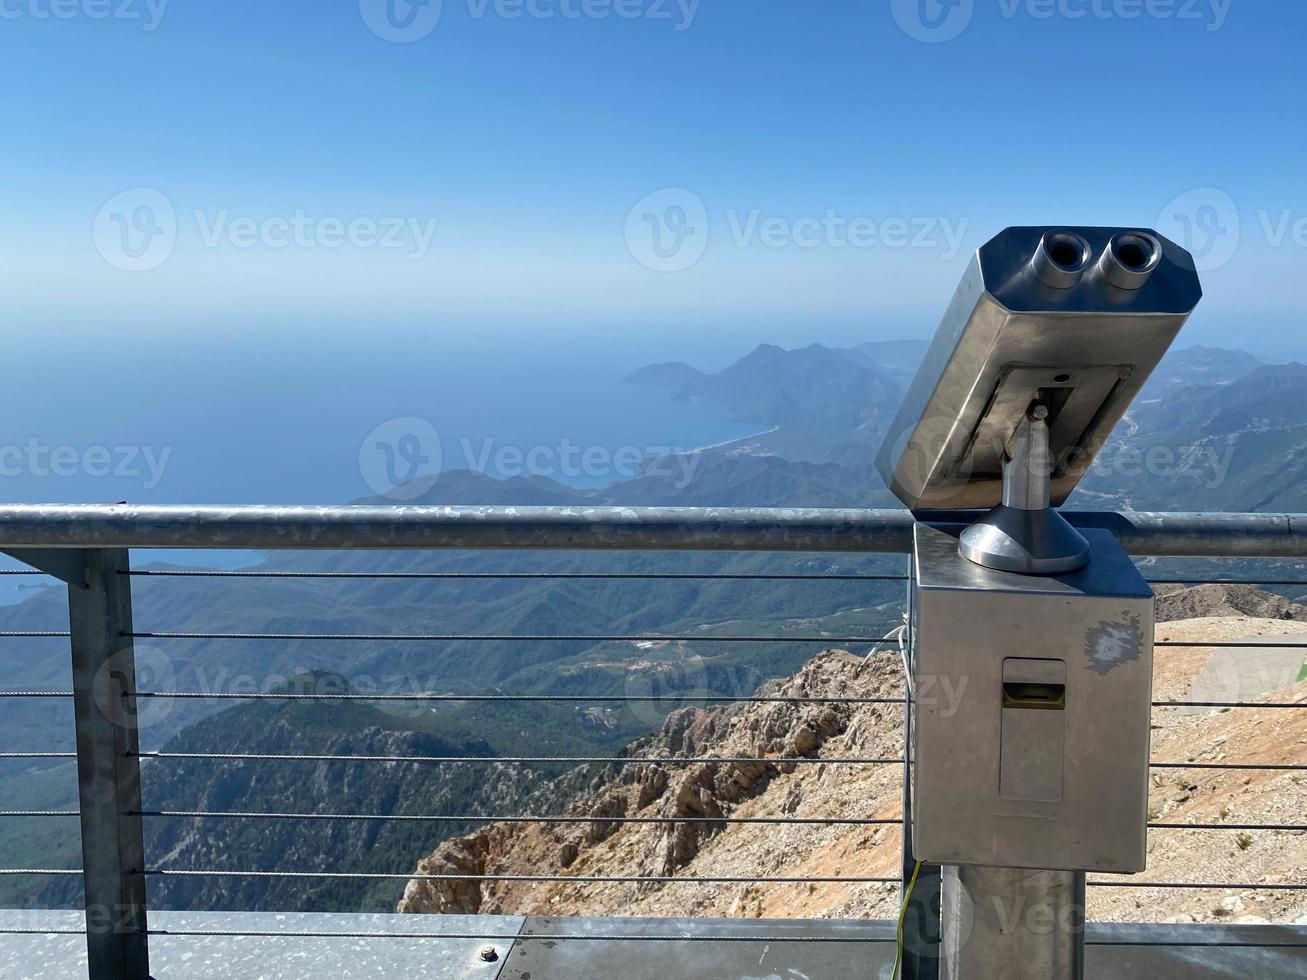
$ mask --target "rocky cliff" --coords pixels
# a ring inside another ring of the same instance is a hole
[[[1307,621],[1307,607],[1278,595],[1271,594],[1246,585],[1211,584],[1187,588],[1160,589],[1156,607],[1156,619],[1157,623],[1222,616],[1245,616],[1250,618]]]
[[[669,763],[608,766],[566,814],[580,821],[566,824],[497,823],[443,844],[418,864],[418,874],[538,874],[588,876],[659,876],[677,879],[663,884],[409,881],[398,910],[416,913],[523,913],[656,916],[889,917],[897,911],[898,887],[885,884],[698,884],[679,881],[699,876],[880,877],[899,873],[900,833],[894,824],[837,825],[765,822],[795,818],[894,819],[900,814],[901,768],[896,765],[856,765],[820,760],[893,758],[901,753],[901,709],[893,703],[821,704],[749,703],[680,711],[670,716],[660,733],[628,748],[630,756],[667,758]],[[1170,824],[1307,824],[1307,773],[1290,770],[1220,770],[1183,768],[1184,763],[1229,762],[1307,765],[1307,710],[1160,708],[1155,713],[1153,759],[1182,765],[1154,771],[1151,819]],[[1160,625],[1158,638],[1194,642],[1197,647],[1158,649],[1154,696],[1158,701],[1207,699],[1213,670],[1239,673],[1247,699],[1307,704],[1307,682],[1291,681],[1271,690],[1284,677],[1260,669],[1255,658],[1233,668],[1205,643],[1299,634],[1307,641],[1307,624],[1277,619],[1285,610],[1272,596],[1210,591],[1174,600],[1226,611],[1230,601],[1258,606],[1276,619],[1221,614]],[[1307,836],[1297,830],[1152,830],[1147,880],[1259,883],[1307,882]],[[1304,893],[1254,890],[1132,890],[1092,887],[1090,916],[1103,920],[1290,921],[1307,913]],[[819,655],[792,677],[760,690],[762,696],[897,698],[902,693],[898,652],[882,652],[867,660],[834,649]],[[767,762],[675,762],[707,755],[728,759],[765,758]],[[657,822],[668,817],[699,818],[691,823]],[[719,817],[763,822],[716,822]]]

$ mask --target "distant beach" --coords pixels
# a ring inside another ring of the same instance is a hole
[[[776,432],[781,427],[778,425],[765,430],[758,432],[695,448],[688,451],[690,454],[706,452],[712,450],[724,448],[735,444],[764,436]]]

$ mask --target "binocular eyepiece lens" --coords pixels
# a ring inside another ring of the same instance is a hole
[[[1048,243],[1047,248],[1050,259],[1061,268],[1073,270],[1083,266],[1083,252],[1074,241],[1059,235]]]
[[[1079,282],[1090,262],[1091,252],[1089,245],[1081,236],[1068,232],[1047,232],[1041,239],[1032,259],[1032,265],[1039,278],[1048,286],[1059,289],[1069,288]]]
[[[1129,240],[1117,243],[1116,253],[1118,259],[1126,268],[1136,271],[1146,268],[1150,262],[1153,254],[1151,247],[1145,241],[1135,240]]]
[[[1120,288],[1132,290],[1142,287],[1148,280],[1160,262],[1162,254],[1161,244],[1150,235],[1134,232],[1127,232],[1113,236],[1099,263],[1100,271],[1109,282]]]
[[[1139,289],[1147,282],[1161,260],[1162,248],[1158,240],[1145,232],[1123,232],[1114,236],[1104,250],[1098,262],[1097,273],[1111,285],[1128,290]],[[1078,234],[1068,231],[1049,231],[1043,235],[1031,259],[1031,267],[1043,284],[1056,289],[1067,289],[1077,285],[1091,266],[1092,249],[1086,240]]]

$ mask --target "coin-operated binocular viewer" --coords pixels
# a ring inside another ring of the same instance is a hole
[[[908,749],[911,847],[916,860],[943,866],[940,967],[947,980],[1069,980],[1082,977],[1085,871],[1132,873],[1145,870],[1154,594],[1109,531],[1075,528],[1058,512],[1202,296],[1190,254],[1150,230],[1013,227],[981,246],[969,266],[881,450],[877,465],[892,491],[917,514],[910,590],[910,711]],[[931,511],[986,510],[971,516]]]

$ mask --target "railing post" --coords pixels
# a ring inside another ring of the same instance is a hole
[[[904,735],[902,858],[903,892],[905,907],[902,912],[902,949],[901,980],[939,980],[940,970],[941,912],[941,867],[924,863],[918,871],[912,840],[913,696],[911,676],[905,676]],[[906,599],[908,666],[915,657],[915,620],[913,616],[913,600],[912,577],[915,573],[915,565],[910,573]]]
[[[149,972],[139,758],[134,699],[135,675],[129,556],[127,549],[100,549],[86,551],[86,588],[68,587],[89,974],[91,980],[147,980]]]

